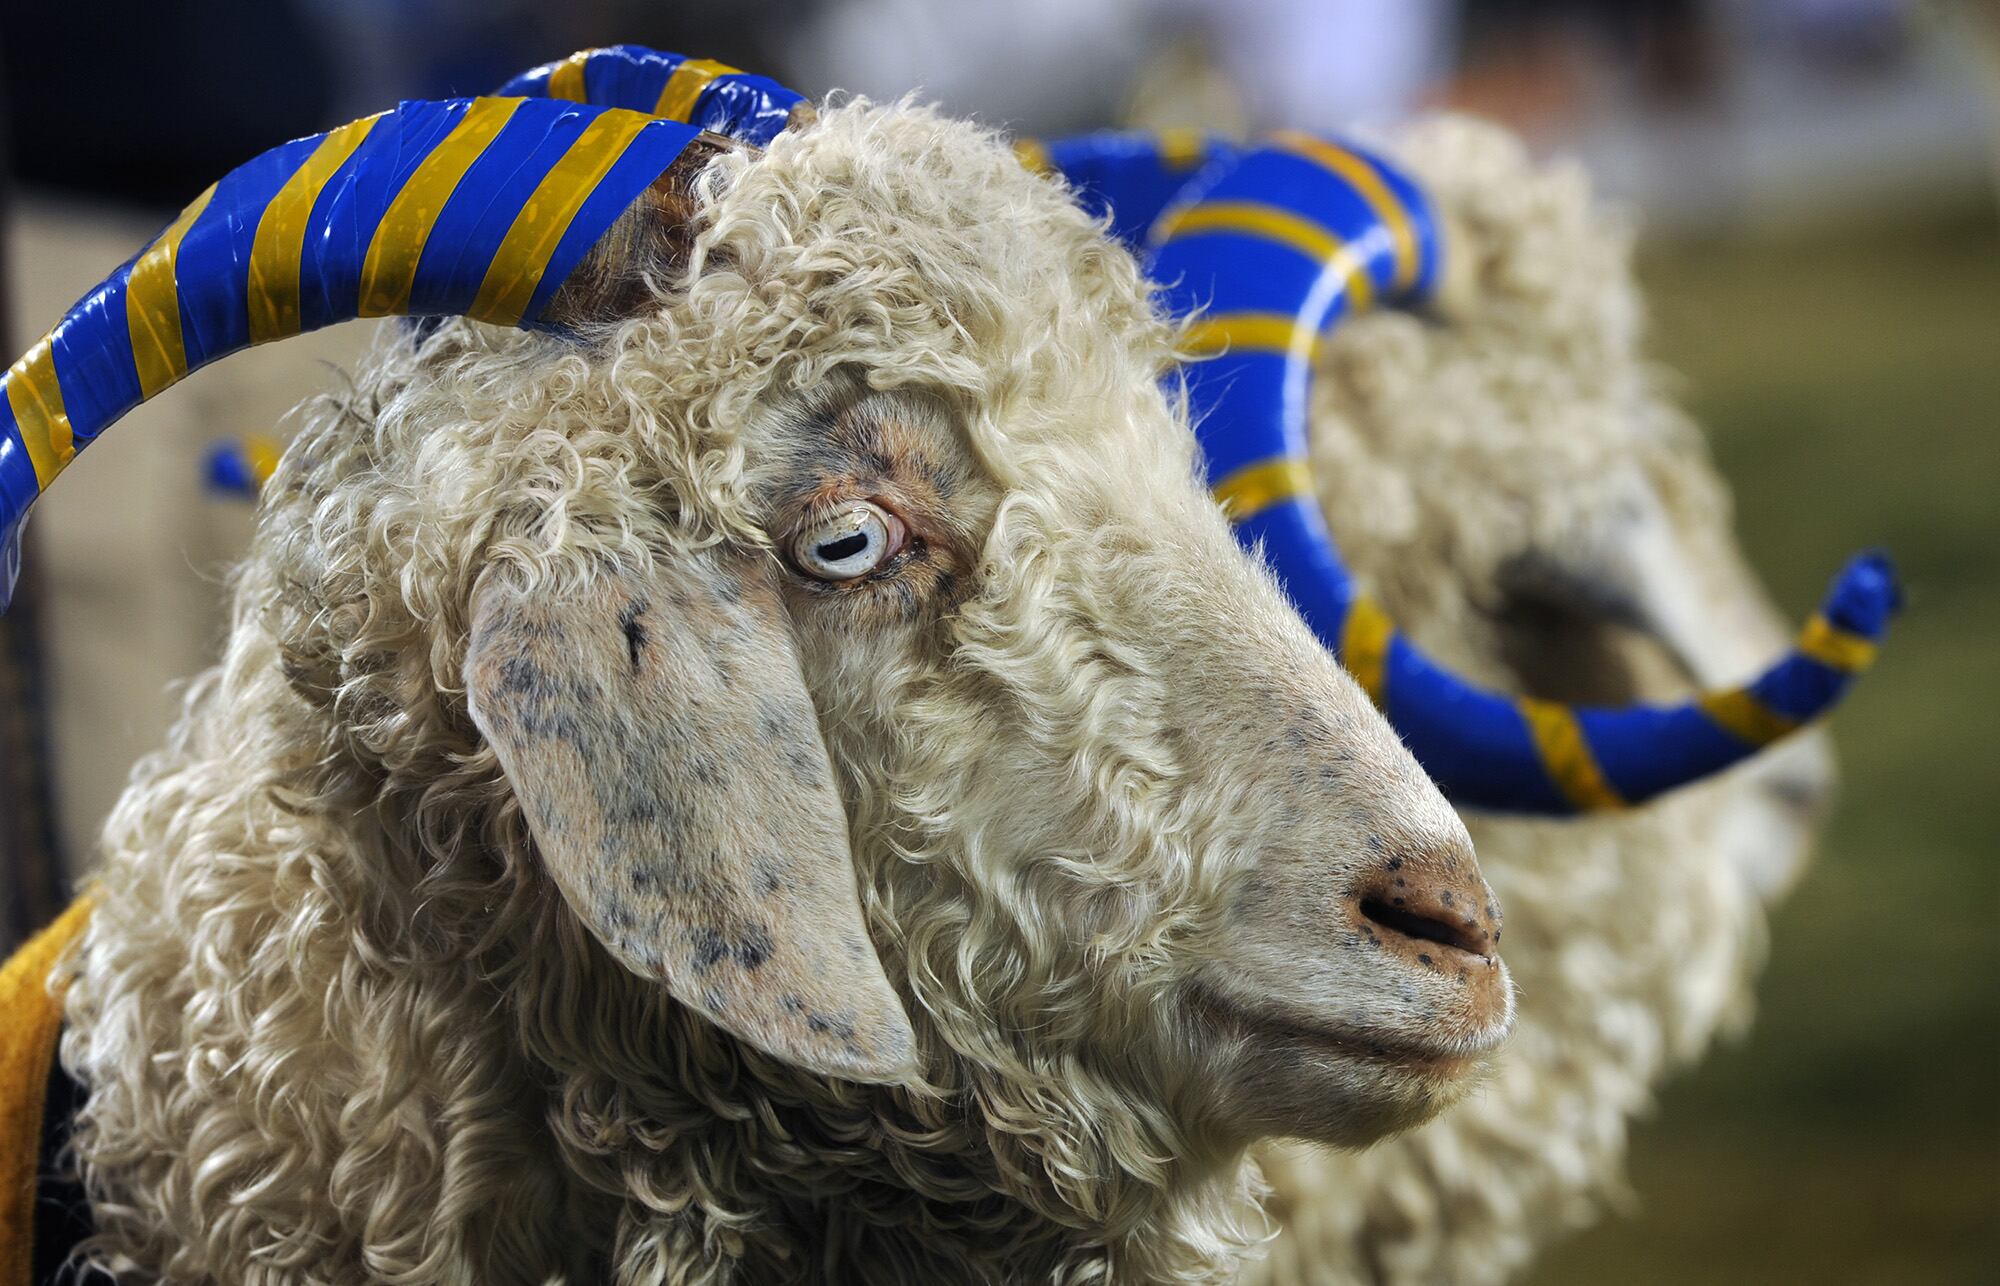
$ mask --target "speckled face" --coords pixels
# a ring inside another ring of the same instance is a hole
[[[855,107],[754,158],[721,157],[694,262],[709,264],[655,323],[625,331],[616,413],[647,407],[645,450],[661,457],[656,489],[641,456],[614,471],[670,516],[651,546],[699,545],[647,573],[680,584],[693,565],[740,557],[744,581],[771,590],[751,622],[731,609],[658,619],[742,623],[768,662],[711,687],[645,687],[656,718],[681,705],[756,727],[756,696],[778,689],[811,702],[837,801],[816,800],[808,836],[713,822],[693,860],[713,873],[704,895],[734,925],[768,915],[739,876],[770,845],[804,851],[827,882],[844,868],[857,903],[798,904],[770,959],[711,1006],[693,965],[663,977],[676,996],[751,1043],[811,1068],[976,1091],[994,1118],[1071,1111],[1020,1146],[1066,1147],[1111,1118],[1131,1153],[1186,1155],[1280,1132],[1359,1143],[1433,1112],[1462,1089],[1511,1022],[1511,985],[1495,951],[1500,921],[1461,824],[1391,731],[1233,535],[1199,479],[1193,434],[1163,387],[1174,345],[1131,258],[993,139],[923,114]],[[836,979],[817,998],[858,989],[855,1053],[787,1026],[785,999],[800,977]],[[732,811],[792,806],[783,771],[732,770]],[[842,963],[843,943],[857,926],[875,949],[880,975]],[[686,656],[732,652],[731,639],[674,645]],[[681,925],[686,912],[662,907],[645,924]],[[766,752],[755,736],[731,743],[748,761]],[[601,525],[629,532],[629,505]]]
[[[1233,537],[1190,473],[1172,416],[1108,432],[1089,422],[1033,476],[1005,489],[980,464],[961,409],[939,391],[870,391],[858,379],[779,406],[757,430],[753,472],[800,658],[842,785],[866,911],[920,1036],[934,1054],[979,1048],[999,1018],[1029,1058],[1072,1030],[1078,1058],[1105,1060],[1181,1113],[1184,1128],[1237,1139],[1282,1133],[1362,1143],[1450,1102],[1509,1027],[1512,991],[1497,954],[1501,916],[1455,815]]]

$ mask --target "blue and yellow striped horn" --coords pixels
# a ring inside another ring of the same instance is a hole
[[[1051,141],[1024,139],[1015,144],[1016,155],[1031,171],[1061,176],[1078,202],[1095,217],[1109,220],[1109,233],[1135,250],[1143,250],[1149,230],[1168,205],[1182,197],[1205,169],[1232,161],[1240,154],[1240,146],[1202,130],[1178,128],[1154,131],[1102,132]]]
[[[207,363],[241,348],[358,317],[455,315],[524,328],[558,329],[550,304],[606,231],[688,150],[701,128],[650,114],[542,97],[509,96],[414,103],[276,148],[238,167],[195,200],[147,248],[84,298],[0,379],[0,609],[10,597],[19,567],[19,529],[30,506],[70,460],[121,415]],[[693,95],[694,115],[761,137],[800,100],[761,78],[742,77]]]
[[[1750,684],[1672,705],[1582,708],[1480,690],[1428,659],[1404,638],[1381,609],[1357,594],[1314,499],[1306,457],[1307,394],[1315,348],[1340,318],[1374,303],[1420,303],[1436,281],[1444,247],[1426,198],[1406,175],[1361,147],[1283,133],[1253,150],[1205,143],[1207,162],[1168,167],[1165,147],[1132,136],[1100,135],[1022,148],[1024,163],[1062,173],[1087,203],[1109,203],[1114,230],[1148,227],[1149,271],[1177,315],[1197,317],[1188,336],[1203,360],[1184,371],[1212,486],[1246,547],[1262,548],[1302,614],[1377,703],[1445,793],[1463,805],[1544,814],[1598,811],[1636,804],[1724,769],[1826,712],[1870,661],[1899,600],[1893,570],[1880,554],[1851,561],[1792,650]]]
[[[764,76],[746,73],[722,63],[628,45],[584,51],[534,69],[511,80],[497,92],[502,95],[550,98],[624,109],[683,122],[763,148],[790,123],[807,100]]]
[[[1315,503],[1306,462],[1307,393],[1315,347],[1341,318],[1374,302],[1418,302],[1437,279],[1443,246],[1427,201],[1407,175],[1360,148],[1300,135],[1280,135],[1203,184],[1196,198],[1170,207],[1154,225],[1151,269],[1177,313],[1198,316],[1189,339],[1208,358],[1185,372],[1212,485],[1246,546],[1263,548],[1305,618],[1368,691],[1447,795],[1465,805],[1548,814],[1596,811],[1633,805],[1723,769],[1825,712],[1870,661],[1898,597],[1887,560],[1869,554],[1851,562],[1794,649],[1747,686],[1672,705],[1582,709],[1480,690],[1428,659],[1397,632],[1382,610],[1357,594]]]

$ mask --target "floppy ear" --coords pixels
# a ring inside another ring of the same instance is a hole
[[[713,549],[661,557],[649,576],[608,570],[579,587],[521,590],[492,576],[475,595],[466,679],[472,718],[494,748],[548,868],[575,914],[619,962],[749,1044],[806,1069],[855,1081],[890,1082],[915,1070],[910,1024],[864,932],[843,808],[766,560],[736,551]]]

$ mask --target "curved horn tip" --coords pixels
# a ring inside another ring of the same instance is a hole
[[[1829,591],[1823,611],[1830,620],[1843,627],[1872,638],[1878,636],[1903,605],[1903,592],[1892,560],[1883,550],[1869,550],[1855,556],[1839,573]]]

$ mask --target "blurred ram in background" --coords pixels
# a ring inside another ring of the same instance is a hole
[[[1827,551],[1879,542],[1897,551],[1914,593],[1891,663],[1857,693],[1841,744],[1845,797],[1816,870],[1776,916],[1757,1026],[1670,1090],[1632,1147],[1630,1212],[1560,1246],[1530,1273],[1539,1282],[1975,1281],[2000,1275],[2000,1114],[1993,1091],[2000,990],[1980,963],[2000,902],[2000,807],[1987,728],[2000,687],[2000,519],[1990,497],[2000,477],[2000,4],[1878,0],[816,0],[610,0],[556,7],[501,0],[221,0],[183,6],[106,2],[12,7],[0,32],[5,327],[17,346],[156,228],[207,179],[271,144],[333,125],[391,98],[482,92],[521,68],[587,45],[628,41],[704,52],[816,93],[837,87],[881,97],[914,92],[1023,135],[1120,125],[1346,130],[1452,109],[1501,120],[1545,156],[1573,156],[1640,226],[1656,358],[1674,369],[1736,495],[1743,544],[1792,617],[1806,612]],[[121,453],[96,453],[38,510],[30,593],[0,625],[0,929],[6,947],[58,908],[134,758],[158,745],[175,709],[172,685],[205,665],[219,631],[220,575],[246,539],[249,509],[204,494],[200,461],[210,440],[267,431],[362,346],[351,325],[243,355],[130,416]]]

